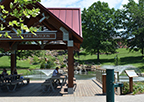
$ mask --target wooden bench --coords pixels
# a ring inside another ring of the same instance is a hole
[[[6,83],[6,86],[9,91],[15,91],[15,90],[17,86],[18,85],[22,85],[23,83],[23,79],[17,79],[19,80],[14,80],[10,82]],[[12,85],[13,87],[11,90]]]
[[[0,80],[0,86],[1,90],[7,86],[7,83],[1,75]]]
[[[40,85],[44,87],[42,88],[43,92],[50,91],[51,88],[53,92],[54,90],[55,92],[53,84],[53,80],[49,78],[50,79],[46,79],[44,83],[43,83]]]
[[[26,81],[26,85],[29,84],[30,80],[29,78],[20,79],[20,78],[18,78],[19,75],[18,76],[6,76],[6,78],[3,77],[0,77],[0,87],[1,89],[5,89],[6,88],[8,91],[15,91],[16,88],[17,88],[18,85],[22,85],[25,84],[24,81]],[[8,77],[8,78],[7,77]],[[7,79],[6,78],[7,78]]]

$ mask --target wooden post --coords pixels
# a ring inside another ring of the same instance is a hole
[[[11,51],[11,73],[12,75],[15,67],[15,51]]]
[[[133,77],[129,77],[129,82],[130,92],[133,92]]]
[[[103,90],[103,94],[106,94],[106,74],[103,74],[102,77],[102,84]]]
[[[73,54],[73,47],[68,47],[68,88],[73,88],[73,83],[74,69],[74,62],[73,59],[74,61]]]
[[[138,76],[134,70],[125,70],[126,73],[129,77],[129,84],[130,92],[133,92],[133,77],[138,77]]]

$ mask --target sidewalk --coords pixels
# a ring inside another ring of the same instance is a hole
[[[64,97],[60,96],[56,97],[50,96],[44,96],[46,97],[42,96],[43,97],[38,96],[40,97],[0,97],[0,102],[48,102],[46,101],[51,102],[106,102],[106,96],[100,96],[84,97]],[[115,96],[115,102],[144,102],[144,94],[140,94],[142,95],[128,95],[122,96],[124,95],[120,96]]]

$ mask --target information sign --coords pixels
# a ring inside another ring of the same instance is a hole
[[[134,70],[125,70],[125,71],[129,78],[130,77],[138,77],[138,76]]]

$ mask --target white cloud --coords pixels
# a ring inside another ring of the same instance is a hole
[[[112,7],[116,8],[116,6],[120,4],[122,1],[123,0],[101,0],[99,1],[107,2],[112,9]]]
[[[80,7],[83,8],[87,8],[93,4],[95,2],[100,1],[98,0],[81,0],[80,3]],[[116,6],[122,2],[122,0],[99,0],[102,2],[107,2],[108,3],[110,8],[114,8],[112,7],[116,8]]]
[[[120,8],[122,8],[123,5],[128,3],[130,1],[126,0],[123,0]],[[138,3],[138,0],[133,0],[137,3]]]
[[[66,5],[70,5],[80,0],[41,0],[41,4],[42,4],[46,7],[65,7]]]
[[[87,8],[95,2],[100,1],[98,0],[41,0],[41,3],[46,7],[75,7],[83,9],[83,8]],[[114,7],[115,8],[123,7],[121,5],[121,4],[125,4],[128,3],[128,0],[99,0],[102,2],[107,2],[108,3],[110,8]],[[138,3],[138,0],[134,0],[137,1]]]

